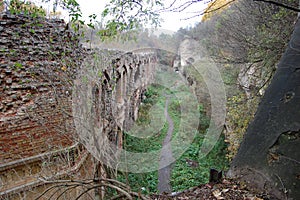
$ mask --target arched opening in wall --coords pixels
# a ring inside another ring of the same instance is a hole
[[[125,106],[124,107],[124,116],[125,120],[123,121],[122,128],[125,129],[128,124],[129,114],[128,116],[130,108],[129,109],[130,105],[131,104],[127,104],[131,101],[127,98],[131,96],[129,94],[130,90],[130,86],[128,84],[129,81],[128,80],[129,77],[128,76],[127,70],[125,66],[123,66],[122,79],[122,97],[124,101]]]
[[[122,148],[123,137],[123,133],[121,129],[118,127],[116,135],[116,145],[118,148]]]
[[[118,133],[118,129],[119,129],[117,126],[115,127],[108,132],[108,137],[109,141],[116,145],[117,146]]]
[[[150,63],[149,65],[150,61],[149,59],[151,58],[148,58],[147,63],[145,65],[145,74],[147,78],[150,73]]]
[[[127,77],[128,79],[127,73],[128,75],[127,70],[125,66],[123,67],[124,69],[122,76],[122,96],[124,100],[126,100],[127,92],[127,87],[128,89],[127,82]]]
[[[138,117],[138,105],[140,105],[141,99],[141,92],[140,88],[139,88],[135,90],[132,96],[133,96],[132,103],[132,110],[131,114],[132,112],[132,117],[133,121],[136,121]]]
[[[100,128],[101,124],[100,125],[101,117],[101,112],[100,95],[100,91],[98,85],[95,85],[92,90],[92,102],[93,102],[91,114],[92,116],[94,126],[97,126],[95,127]]]
[[[122,91],[123,89],[122,84],[122,80],[124,77],[123,78],[119,72],[117,72],[117,79],[116,83],[117,81],[116,88],[116,102],[121,104],[123,102]]]
[[[109,141],[113,143],[115,145],[117,146],[115,147],[121,148],[122,146],[123,137],[123,133],[121,129],[121,128],[116,126],[115,128],[108,133],[108,137]]]
[[[101,86],[101,108],[102,106],[101,112],[102,110],[101,115],[102,119],[106,119],[108,115],[109,111],[109,104],[110,100],[109,98],[110,94],[109,87],[110,78],[107,72],[108,71],[103,71],[103,80]],[[105,124],[102,125],[105,126]]]
[[[102,107],[100,116],[102,117],[100,118],[105,118],[107,112],[106,109],[107,109],[106,105],[107,89],[108,81],[105,79],[104,79],[102,84],[101,85],[101,107]]]
[[[106,81],[107,79],[107,84],[110,80],[110,77],[107,72],[108,71],[103,71],[103,75],[105,79]]]
[[[129,92],[132,92],[132,90],[134,87],[134,85],[132,85],[134,82],[134,69],[133,65],[135,64],[130,64],[129,71],[129,75],[128,79],[129,81],[128,80],[129,87],[131,91]]]
[[[137,83],[138,79],[139,79],[141,71],[140,73],[140,68],[141,67],[137,66],[136,71],[134,75],[134,83]]]

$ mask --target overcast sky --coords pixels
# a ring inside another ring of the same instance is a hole
[[[162,19],[163,17],[164,21],[161,28],[173,31],[177,31],[180,27],[184,28],[188,26],[192,26],[197,22],[201,21],[200,17],[193,18],[189,20],[181,20],[188,17],[194,15],[193,12],[199,11],[203,11],[204,7],[206,6],[202,3],[196,3],[189,7],[190,8],[184,11],[185,12],[177,13],[168,12],[162,14]],[[105,3],[109,2],[109,0],[78,0],[79,4],[80,3],[83,14],[86,18],[91,14],[95,13],[96,14],[100,15],[101,12],[104,8]],[[164,0],[165,5],[166,5],[174,0]],[[182,0],[178,0],[178,2],[185,2]]]
[[[197,17],[187,20],[182,20],[185,18],[195,15],[194,11],[195,12],[203,11],[206,6],[204,3],[201,2],[195,3],[183,12],[166,12],[161,14],[162,17],[164,21],[161,25],[162,25],[161,29],[163,29],[173,31],[177,31],[180,27],[185,28],[189,26],[192,26],[196,23],[201,21],[201,17]],[[105,4],[109,2],[109,0],[77,0],[81,7],[83,14],[84,19],[88,20],[88,16],[92,14],[96,14],[100,16],[102,11],[103,11]],[[42,4],[44,8],[48,10],[48,12],[52,11],[52,7],[51,4]],[[169,5],[175,0],[163,0],[165,6]],[[42,0],[30,0],[40,5]],[[189,0],[178,0],[178,5],[183,3]],[[68,21],[67,18],[66,21]]]

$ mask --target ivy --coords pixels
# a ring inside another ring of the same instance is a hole
[[[225,140],[228,144],[228,150],[227,157],[230,161],[235,156],[238,150],[240,144],[243,138],[243,136],[249,124],[252,120],[254,116],[257,107],[260,99],[256,96],[251,99],[247,99],[246,94],[245,96],[244,92],[240,92],[240,93],[228,99],[227,104],[228,111],[227,116],[227,121],[228,129],[226,135],[226,140]],[[247,113],[247,115],[244,114]]]

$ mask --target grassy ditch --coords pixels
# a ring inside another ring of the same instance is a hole
[[[228,163],[225,157],[226,153],[226,146],[224,142],[224,138],[220,137],[219,141],[214,148],[205,158],[199,159],[198,154],[199,149],[205,136],[206,130],[209,125],[209,120],[205,115],[203,111],[203,107],[199,106],[200,117],[199,121],[201,129],[197,133],[193,141],[189,147],[177,161],[172,164],[172,172],[171,183],[173,191],[179,191],[208,182],[210,168],[215,168],[221,170],[227,169]],[[132,135],[124,133],[124,149],[133,152],[147,152],[160,150],[168,129],[168,124],[165,120],[163,110],[165,106],[166,98],[167,94],[169,97],[169,102],[168,111],[174,123],[173,137],[177,135],[181,121],[180,103],[176,97],[176,91],[171,91],[159,85],[153,85],[148,88],[145,94],[146,98],[143,102],[139,110],[139,117],[137,123],[138,125],[147,127],[151,121],[151,110],[154,105],[160,108],[162,119],[157,120],[161,128],[157,131],[151,134],[151,137],[141,138],[130,136]],[[140,192],[144,194],[157,193],[158,171],[152,171],[154,172],[135,174],[137,173],[123,173],[121,172],[117,175],[119,180],[130,185],[133,191]]]

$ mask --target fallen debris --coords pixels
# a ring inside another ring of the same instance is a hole
[[[233,180],[223,179],[220,183],[214,184],[213,183],[201,185],[182,192],[175,192],[171,194],[159,195],[151,195],[151,199],[156,200],[195,200],[222,200],[269,200],[272,198],[268,195],[263,193],[258,193],[256,194],[249,191],[244,183],[238,182]]]

